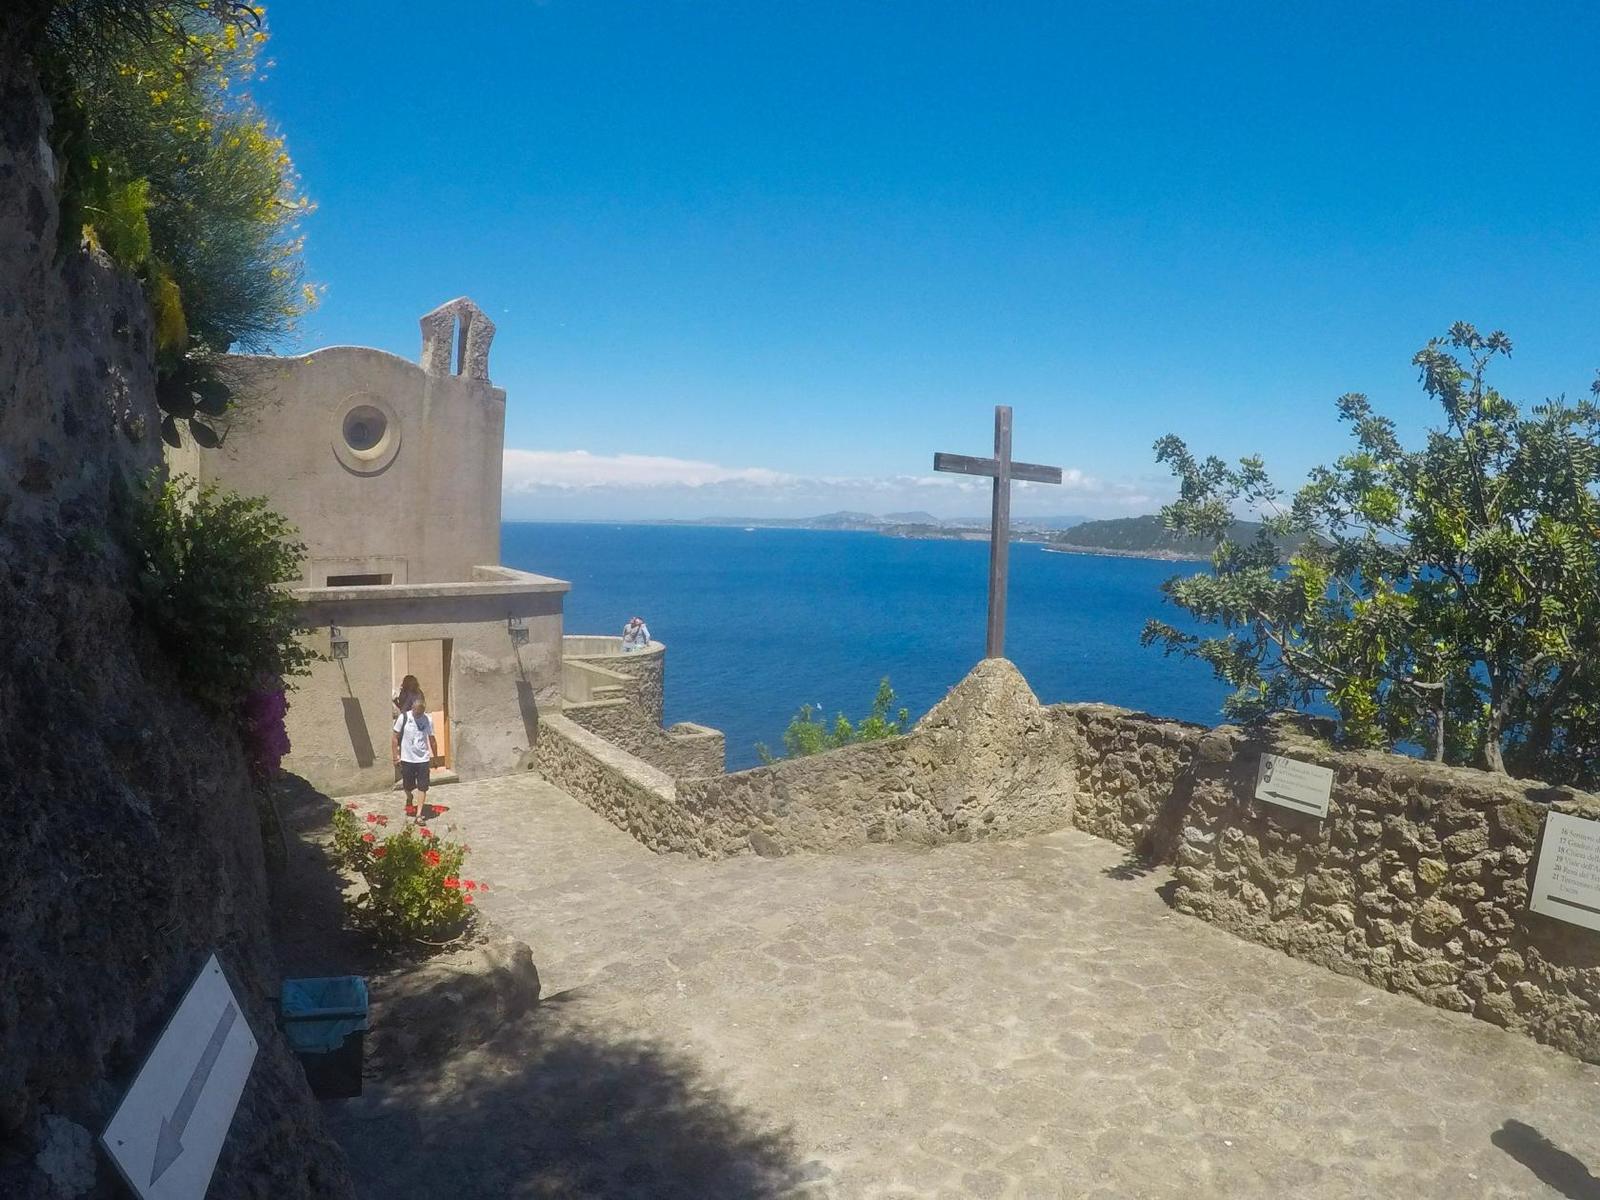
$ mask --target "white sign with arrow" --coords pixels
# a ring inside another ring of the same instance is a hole
[[[104,1146],[140,1200],[199,1200],[205,1194],[258,1047],[214,954],[188,990],[102,1136]]]
[[[1255,797],[1259,799],[1298,812],[1324,818],[1328,815],[1334,773],[1331,769],[1281,756],[1263,753],[1260,759]]]

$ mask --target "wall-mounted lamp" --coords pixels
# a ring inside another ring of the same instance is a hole
[[[508,616],[508,630],[512,644],[517,647],[527,644],[529,640],[529,635],[526,618],[521,616]]]
[[[349,658],[349,640],[341,626],[329,625],[331,659],[342,660]]]

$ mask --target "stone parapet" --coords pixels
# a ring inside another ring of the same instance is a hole
[[[685,722],[663,729],[666,646],[654,640],[641,650],[623,653],[621,637],[570,634],[562,638],[562,710],[573,722],[680,780],[723,774],[725,762],[725,742],[721,731]]]
[[[1337,752],[1287,731],[1262,736],[1220,728],[1202,742],[1175,851],[1176,907],[1256,941],[1346,974],[1517,1030],[1591,1061],[1600,1061],[1600,934],[1533,913],[1527,906],[1538,837],[1551,808],[1600,817],[1600,801],[1478,771],[1444,767],[1391,755]],[[1325,820],[1280,809],[1254,799],[1259,754],[1284,754],[1334,771],[1332,799]]]
[[[630,697],[646,721],[660,727],[664,719],[665,661],[666,646],[653,640],[644,649],[623,653],[621,637],[586,635],[568,635],[563,638],[563,658],[624,676],[632,682]]]
[[[1070,772],[1070,746],[1014,666],[1003,660],[985,660],[908,734],[682,785],[679,800],[719,832],[710,842],[721,853],[785,854],[794,851],[833,851],[876,842],[940,843],[1046,832],[1071,825],[1074,796]]]
[[[550,715],[540,721],[532,765],[543,776],[648,847],[659,852],[677,851],[708,856],[702,823],[679,805],[675,781],[670,776],[561,715]]]
[[[664,729],[641,720],[636,708],[626,698],[616,698],[564,704],[562,712],[570,720],[631,754],[681,780],[722,775],[725,761],[725,739],[721,731],[686,722]]]

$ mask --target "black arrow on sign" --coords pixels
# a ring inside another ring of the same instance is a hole
[[[150,1180],[152,1185],[183,1152],[182,1135],[203,1091],[238,1014],[237,1006],[230,1001],[219,1018],[181,1097],[170,1118],[163,1116],[157,1140]]]
[[[1318,811],[1320,806],[1304,800],[1269,789],[1265,794],[1295,805],[1314,811]]]

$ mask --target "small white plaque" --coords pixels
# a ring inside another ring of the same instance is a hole
[[[102,1135],[102,1143],[140,1200],[202,1200],[257,1051],[257,1043],[214,954],[184,997]]]
[[[1540,854],[1529,906],[1533,911],[1594,930],[1600,930],[1600,821],[1550,811],[1547,815],[1540,848]]]
[[[1327,816],[1334,775],[1332,769],[1281,756],[1263,753],[1260,758],[1255,798],[1284,808],[1322,818]]]

